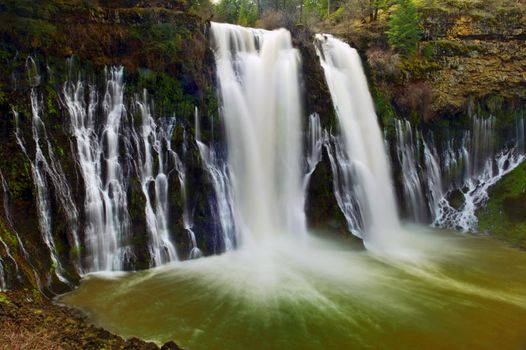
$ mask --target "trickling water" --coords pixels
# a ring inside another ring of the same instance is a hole
[[[440,207],[440,202],[443,196],[443,190],[441,176],[440,166],[438,162],[438,156],[432,142],[430,147],[423,139],[424,151],[424,159],[426,172],[428,195],[428,205],[433,220],[439,215]]]
[[[52,171],[43,153],[40,143],[41,138],[43,138],[43,142],[47,141],[47,137],[44,124],[40,118],[41,109],[36,90],[33,88],[30,95],[32,114],[32,133],[35,144],[35,157],[33,162],[27,151],[19,126],[18,113],[15,113],[15,135],[17,142],[28,159],[30,163],[32,176],[37,192],[36,198],[38,219],[43,241],[48,248],[55,274],[60,281],[64,283],[69,283],[64,276],[65,271],[57,255],[56,247],[52,233],[52,216],[50,202],[50,197],[46,173],[51,176]]]
[[[303,235],[306,231],[302,177],[302,133],[300,92],[298,71],[300,59],[297,50],[293,48],[290,33],[283,29],[272,31],[250,29],[228,24],[211,23],[211,33],[216,62],[222,108],[221,112],[226,129],[228,152],[228,166],[235,195],[234,212],[239,221],[237,226],[243,243],[286,233]]]
[[[322,159],[322,152],[324,141],[324,136],[320,121],[320,116],[316,113],[309,115],[309,121],[307,137],[307,147],[306,154],[307,172],[304,178],[304,190],[307,187],[311,176],[315,170],[317,165]]]
[[[488,198],[487,190],[506,174],[520,164],[524,158],[523,142],[524,126],[522,117],[517,119],[515,129],[515,140],[508,142],[497,152],[496,139],[495,117],[484,118],[472,116],[472,129],[464,131],[459,139],[446,130],[442,154],[438,153],[433,141],[433,135],[430,131],[427,140],[417,131],[416,138],[412,136],[411,126],[408,121],[397,121],[395,127],[397,135],[396,145],[402,170],[401,179],[404,190],[402,203],[411,203],[409,217],[413,219],[417,217],[414,213],[417,208],[428,210],[434,226],[458,229],[464,231],[473,231],[477,229],[478,220],[475,214],[477,209],[484,205]],[[459,207],[454,207],[447,199],[455,190],[463,202]],[[423,199],[415,201],[415,193]],[[427,200],[427,209],[422,203]],[[419,164],[423,156],[423,166]],[[426,179],[425,183],[418,179]]]
[[[138,152],[137,163],[142,190],[146,200],[145,207],[145,214],[148,232],[150,236],[149,251],[153,262],[152,266],[157,266],[169,262],[177,260],[176,250],[170,239],[170,233],[168,225],[169,219],[168,172],[168,158],[165,154],[171,150],[170,143],[175,117],[164,127],[156,125],[151,113],[146,91],[144,91],[142,100],[136,101],[142,120],[139,136],[135,133],[135,141]],[[155,192],[154,206],[150,197],[150,191],[153,184]],[[154,177],[154,159],[157,153],[157,172]]]
[[[8,213],[8,192],[7,183],[0,168],[0,179],[2,183],[3,193],[3,201],[4,211],[6,215],[6,219],[10,225]],[[0,246],[2,246],[4,250],[6,257],[10,259],[16,271],[17,278],[20,278],[19,272],[19,268],[18,264],[14,258],[9,247],[5,241],[0,237]],[[0,290],[8,288],[7,287],[5,267],[8,264],[3,260],[1,255],[0,257]]]
[[[466,231],[476,230],[478,222],[476,215],[476,210],[485,204],[488,199],[488,189],[497,183],[501,178],[519,165],[526,157],[522,154],[517,154],[514,149],[497,154],[496,159],[487,159],[484,170],[479,170],[480,174],[472,178],[468,179],[461,190],[464,202],[459,209],[453,208],[444,196],[439,203],[439,214],[434,224],[439,227],[449,227]]]
[[[363,235],[367,248],[386,252],[391,249],[396,242],[395,233],[399,227],[399,223],[395,200],[391,184],[389,167],[382,137],[360,58],[357,52],[345,43],[329,35],[316,35],[316,42],[317,49],[336,111],[340,128],[345,144],[345,151],[349,164],[344,163],[348,168],[342,172],[351,172],[356,188],[355,195],[364,224]],[[339,166],[343,165],[338,161]]]
[[[324,145],[327,151],[331,167],[333,183],[333,187],[336,200],[346,219],[349,231],[358,237],[363,238],[364,226],[364,219],[360,210],[360,204],[356,193],[363,190],[352,181],[355,175],[352,163],[348,160],[348,155],[345,151],[345,146],[341,136],[337,137],[325,132],[324,139]]]
[[[133,253],[124,245],[128,235],[130,219],[128,214],[126,188],[122,168],[119,162],[119,135],[121,120],[125,112],[123,101],[123,68],[111,68],[108,77],[106,90],[102,103],[104,114],[101,128],[96,117],[97,108],[99,103],[97,94],[94,88],[90,89],[88,106],[84,101],[84,84],[79,80],[76,84],[68,83],[64,86],[64,97],[70,116],[73,135],[76,141],[77,156],[85,186],[85,203],[86,225],[85,232],[87,253],[86,262],[86,271],[121,270],[125,261],[131,259]]]
[[[208,174],[210,180],[214,189],[219,221],[225,250],[228,251],[235,248],[237,240],[237,229],[234,214],[234,201],[231,182],[226,163],[219,159],[212,145],[211,147],[206,146],[200,139],[200,126],[198,112],[196,108],[195,115],[195,140],[200,153],[201,159]]]
[[[397,152],[398,159],[401,165],[403,189],[405,197],[404,206],[411,219],[416,222],[422,223],[426,222],[427,217],[426,212],[426,202],[422,191],[423,187],[419,176],[419,172],[417,168],[419,164],[417,157],[419,146],[419,137],[414,138],[412,129],[409,121],[397,119],[395,125]]]
[[[2,183],[4,215],[11,232],[17,240],[17,245],[20,253],[27,264],[31,268],[36,285],[39,290],[43,290],[42,289],[40,278],[38,273],[35,268],[25,247],[16,229],[11,215],[10,206],[10,193],[8,184],[0,169],[0,179]],[[21,280],[20,270],[16,261],[13,257],[12,260],[15,265],[15,269],[17,274],[17,278]],[[13,111],[13,113],[16,117],[16,112]]]

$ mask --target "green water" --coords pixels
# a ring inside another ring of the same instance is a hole
[[[62,297],[60,302],[79,308],[88,314],[92,322],[124,336],[135,336],[160,343],[171,340],[188,349],[519,349],[526,350],[526,253],[512,249],[490,239],[464,236],[448,232],[413,227],[407,234],[408,247],[403,259],[388,259],[355,249],[342,242],[329,242],[316,239],[262,242],[257,249],[243,250],[213,257],[175,264],[143,272],[115,275],[90,275],[76,291]]]

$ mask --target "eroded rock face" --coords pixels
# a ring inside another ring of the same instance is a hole
[[[204,20],[188,13],[186,3],[173,1],[104,1],[87,3],[83,1],[59,2],[6,1],[0,4],[0,57],[4,63],[0,69],[0,165],[7,190],[0,214],[0,237],[9,244],[0,246],[0,256],[6,263],[10,287],[31,286],[51,295],[70,289],[79,281],[78,261],[85,253],[83,245],[76,249],[68,219],[49,177],[44,179],[52,191],[49,197],[52,220],[52,233],[58,258],[68,283],[57,279],[57,264],[52,262],[39,230],[35,187],[30,163],[34,161],[35,147],[32,130],[31,89],[35,89],[42,121],[45,125],[50,145],[70,185],[73,199],[79,210],[77,221],[79,239],[83,241],[85,186],[75,155],[76,147],[71,128],[70,116],[64,100],[63,91],[66,81],[76,82],[79,78],[86,86],[83,99],[87,101],[90,87],[99,92],[101,102],[106,88],[106,70],[113,65],[124,66],[125,85],[124,98],[128,119],[136,108],[131,100],[148,90],[155,118],[177,118],[178,127],[173,133],[174,150],[184,158],[188,178],[187,191],[192,194],[191,209],[195,216],[194,231],[205,254],[212,254],[219,248],[208,242],[211,224],[206,213],[211,189],[199,161],[199,153],[193,140],[195,107],[199,109],[203,140],[211,142],[212,115],[217,115],[214,66]],[[149,266],[144,215],[144,195],[136,180],[126,185],[133,232],[129,244],[136,246],[136,259],[126,264],[125,269],[141,269]],[[175,220],[170,223],[171,231],[175,233],[180,256],[185,259],[190,248],[182,220]],[[181,212],[179,180],[175,177],[170,186],[174,215]],[[27,156],[15,136],[15,111],[18,116],[20,135],[26,148]],[[44,142],[44,158],[51,161]],[[29,55],[33,66],[28,70]],[[96,113],[102,112],[100,103]]]

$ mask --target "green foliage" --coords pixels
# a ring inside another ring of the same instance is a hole
[[[235,23],[239,16],[239,0],[221,0],[215,5],[214,10],[215,20],[222,22]]]
[[[223,22],[233,23],[245,26],[254,26],[256,21],[258,18],[258,11],[257,4],[252,0],[222,0],[217,4],[215,5],[214,12],[215,16],[214,20],[217,20]]]
[[[145,69],[140,69],[138,76],[138,80],[136,84],[127,86],[132,92],[141,91],[147,89],[151,97],[155,102],[158,110],[154,111],[160,115],[168,116],[175,112],[179,116],[189,116],[193,111],[194,107],[198,103],[190,96],[185,94],[181,81],[176,79],[165,73],[159,73]]]
[[[3,304],[10,304],[11,302],[7,295],[4,293],[0,292],[0,303]]]
[[[389,19],[389,29],[386,33],[388,37],[389,46],[405,54],[413,54],[416,50],[416,46],[421,37],[419,26],[420,19],[415,6],[412,0],[398,0],[397,6]]]
[[[479,219],[479,231],[487,232],[496,237],[504,240],[523,249],[526,249],[526,219],[523,214],[526,210],[526,162],[524,162],[501,180],[489,191],[489,200],[486,207],[477,211],[477,215]]]
[[[240,0],[239,11],[237,22],[239,25],[248,26],[254,26],[256,21],[258,18],[257,8],[256,4],[249,0]]]

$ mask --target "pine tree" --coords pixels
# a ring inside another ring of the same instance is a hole
[[[388,23],[389,29],[386,33],[388,37],[389,46],[405,54],[411,54],[415,52],[416,46],[420,38],[419,17],[417,10],[412,0],[398,0],[396,8],[391,15]]]

